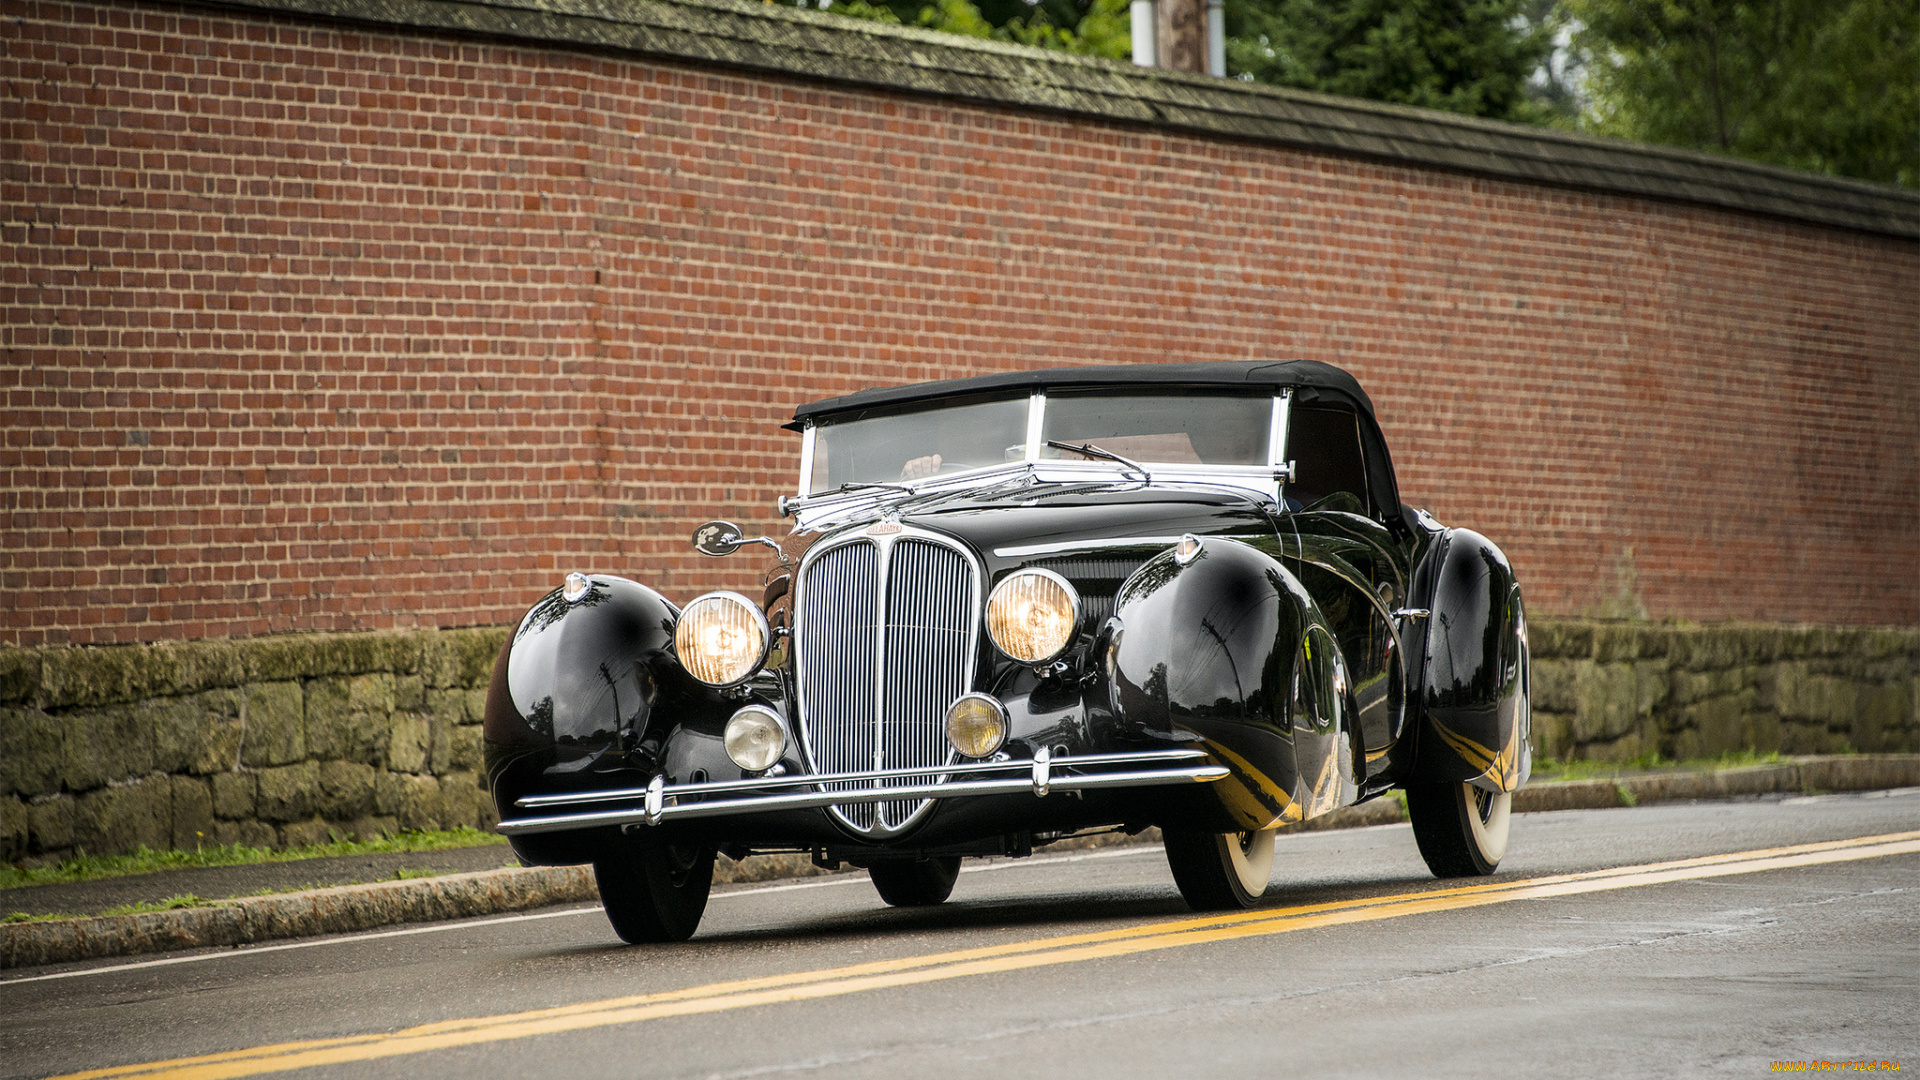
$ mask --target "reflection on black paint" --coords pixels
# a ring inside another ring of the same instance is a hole
[[[1451,531],[1433,592],[1426,692],[1427,715],[1447,734],[1420,751],[1423,773],[1436,778],[1470,780],[1492,775],[1506,791],[1524,781],[1531,764],[1525,741],[1529,705],[1523,671],[1526,660],[1521,595],[1506,557],[1487,539],[1465,529]]]
[[[675,610],[658,594],[624,578],[594,577],[587,593],[571,603],[555,592],[533,607],[519,626],[509,658],[508,693],[530,733],[558,748],[565,759],[580,760],[632,751],[643,745],[658,689],[654,668],[669,661]]]
[[[528,726],[535,733],[549,739],[553,737],[554,731],[553,717],[554,709],[553,698],[549,695],[539,699],[527,713],[525,718]]]
[[[1476,682],[1489,682],[1498,675],[1498,665],[1483,661],[1499,656],[1499,626],[1493,609],[1498,602],[1488,603],[1480,595],[1486,592],[1490,578],[1498,578],[1498,568],[1487,551],[1474,551],[1474,560],[1448,560],[1439,593],[1450,601],[1431,616],[1439,632],[1440,646],[1448,658],[1448,684],[1444,689],[1430,686],[1430,691],[1441,691],[1449,697],[1477,693],[1483,696],[1495,689],[1493,685],[1475,686]]]
[[[1170,559],[1156,559],[1142,566],[1125,585],[1118,602],[1127,603],[1150,598],[1173,580],[1180,568]]]
[[[568,601],[559,590],[550,593],[533,607],[524,618],[515,636],[516,640],[545,630],[557,623],[572,609],[597,607],[612,599],[612,593],[598,582],[589,579],[588,591],[577,601]]]

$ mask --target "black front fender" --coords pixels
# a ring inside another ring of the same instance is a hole
[[[673,656],[672,641],[679,610],[656,592],[627,579],[594,574],[585,594],[571,603],[557,590],[536,603],[525,615],[496,660],[485,713],[485,766],[490,789],[502,819],[517,816],[513,801],[530,793],[641,786],[659,769],[669,718],[722,707],[717,695],[689,679]],[[530,863],[585,862],[604,837],[584,834],[555,834],[514,838],[515,849]]]
[[[1342,665],[1317,605],[1298,580],[1275,559],[1244,543],[1211,537],[1185,566],[1169,552],[1145,563],[1121,588],[1106,650],[1111,708],[1122,733],[1157,742],[1201,742],[1233,775],[1207,788],[1212,804],[1197,820],[1174,824],[1220,831],[1260,829],[1314,815],[1353,801],[1355,794]],[[1302,647],[1309,637],[1324,644],[1317,657]]]

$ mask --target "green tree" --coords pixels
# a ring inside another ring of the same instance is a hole
[[[1625,138],[1727,153],[1773,163],[1920,189],[1920,4],[1912,0],[1226,0],[1228,74],[1251,80],[1508,120],[1554,124]],[[1128,0],[831,0],[833,12],[1118,59],[1130,56]]]
[[[867,0],[833,0],[826,10],[846,16],[888,22],[916,24],[944,32],[1009,41],[1044,48],[1121,59],[1131,56],[1129,0],[1038,0],[1031,4],[1021,0],[889,0],[877,4]]]
[[[1585,63],[1585,92],[1590,102],[1581,126],[1598,133],[1737,155],[1754,160],[1920,188],[1920,5],[1910,0],[1565,0],[1580,29],[1573,40]]]
[[[1531,79],[1552,46],[1549,28],[1528,18],[1529,0],[1226,0],[1228,74],[1273,84],[1511,120],[1541,120],[1549,112],[1529,90]]]
[[[1571,47],[1572,24],[1563,0],[1523,0],[1521,19],[1543,37],[1549,46],[1547,53],[1529,81],[1527,92],[1539,107],[1538,111],[1544,122],[1562,128],[1577,128],[1585,104],[1577,82],[1583,75],[1578,55]]]

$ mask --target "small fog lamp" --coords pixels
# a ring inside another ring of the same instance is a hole
[[[727,687],[739,684],[754,674],[766,658],[771,637],[764,617],[750,601],[736,593],[718,592],[701,596],[687,606],[674,630],[675,649],[682,666],[696,679],[713,687]]]
[[[1079,618],[1079,599],[1073,587],[1061,576],[1045,569],[1025,568],[1008,575],[994,588],[987,603],[987,626],[992,641],[1004,654],[1021,663],[1038,664],[1056,657],[1070,645]]]
[[[761,772],[771,767],[780,760],[786,745],[786,733],[776,713],[764,706],[749,705],[736,712],[729,720],[724,730],[724,743],[727,754],[736,765],[746,772]]]
[[[999,750],[1006,738],[1008,722],[1004,708],[999,701],[985,694],[969,693],[955,700],[947,711],[945,724],[948,741],[961,755],[972,758],[985,758]]]

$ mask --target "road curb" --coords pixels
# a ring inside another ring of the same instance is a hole
[[[0,925],[0,970],[185,949],[235,946],[275,940],[364,931],[392,925],[460,919],[598,899],[590,867],[503,869],[246,898],[169,911]],[[1515,794],[1515,812],[1599,809],[1663,802],[1719,799],[1770,794],[1858,791],[1920,786],[1920,754],[1806,757],[1782,763],[1707,771],[1680,771],[1530,785]],[[1399,800],[1382,798],[1282,829],[1293,832],[1392,824],[1404,820]],[[821,873],[803,856],[776,856],[723,867],[722,882],[766,881]],[[1135,837],[1106,834],[1057,846],[1065,849],[1157,840],[1157,830]]]
[[[1718,799],[1771,794],[1858,791],[1920,786],[1920,754],[1891,754],[1801,758],[1782,763],[1703,771],[1669,772],[1531,785],[1514,794],[1513,811],[1520,812],[1607,808],[1665,802]]]
[[[442,921],[597,899],[592,873],[588,867],[512,868],[419,879],[346,886],[223,901],[206,906],[147,913],[19,923],[0,926],[0,969],[42,965],[172,950],[242,945],[266,941],[368,930],[403,923]]]

